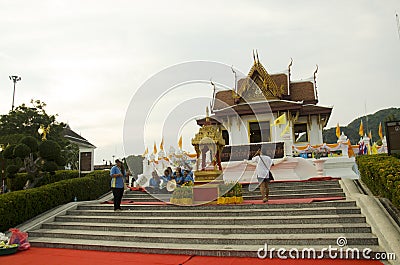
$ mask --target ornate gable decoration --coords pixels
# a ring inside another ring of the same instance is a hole
[[[266,99],[280,99],[283,93],[283,87],[279,88],[263,66],[258,59],[258,52],[256,58],[253,51],[254,63],[247,76],[239,88],[238,93],[240,96],[246,100],[254,101]]]

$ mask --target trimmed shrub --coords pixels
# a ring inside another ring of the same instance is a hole
[[[57,182],[63,180],[71,179],[80,177],[78,171],[74,170],[58,170],[60,171],[56,171],[54,175],[52,175],[47,172],[43,172],[39,173],[39,175],[35,177],[35,178],[39,179],[35,186],[35,188],[45,185]],[[34,176],[30,176],[26,173],[17,173],[15,177],[11,179],[7,179],[7,184],[8,188],[12,191],[16,191],[21,190],[23,189],[28,179],[32,180],[33,182]],[[83,176],[82,173],[81,176]]]
[[[33,153],[38,151],[38,142],[34,137],[30,136],[25,136],[27,137],[22,138],[20,142],[21,143],[25,144],[26,145],[30,148],[31,152]]]
[[[36,185],[36,187],[37,187],[65,180],[77,178],[79,177],[79,175],[78,171],[74,170],[58,170],[60,171],[56,171],[54,175],[49,174],[44,172],[40,174],[40,179]]]
[[[42,167],[42,171],[47,172],[55,172],[58,168],[57,164],[55,163],[57,162],[51,161],[45,161]]]
[[[28,174],[26,173],[17,173],[13,178],[9,178],[6,180],[7,186],[9,190],[14,191],[22,190],[24,187],[28,179]]]
[[[18,166],[14,165],[9,165],[8,167],[7,165],[6,172],[10,175],[16,175],[14,174],[18,173],[19,169]]]
[[[39,153],[40,157],[46,160],[56,161],[59,156],[60,156],[61,152],[61,148],[59,144],[58,143],[51,140],[46,140],[48,141],[43,141],[39,146]]]
[[[66,165],[66,161],[64,157],[60,156],[55,160],[57,161],[55,161],[58,166],[63,167]]]
[[[29,146],[23,143],[22,143],[15,145],[13,152],[14,157],[24,158],[28,156],[31,152],[31,150]]]
[[[356,160],[360,173],[362,181],[364,182],[373,193],[375,195],[387,198],[397,207],[400,207],[400,160],[394,157],[389,156],[385,154],[378,154],[380,155],[357,156]]]
[[[12,159],[16,158],[14,156],[14,149],[16,145],[8,145],[3,152],[3,157],[6,159]]]
[[[109,191],[110,178],[108,171],[95,171],[81,178],[71,179],[61,181],[36,188],[20,191],[12,192],[0,195],[0,217],[1,215],[0,231],[5,231],[22,223],[27,221],[36,216],[60,205],[73,201],[75,195],[80,201],[85,200],[91,200],[95,199]]]

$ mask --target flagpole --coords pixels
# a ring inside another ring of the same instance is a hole
[[[367,129],[369,129],[368,122],[367,110],[367,106],[366,99],[364,103],[365,103],[365,110],[366,124],[366,132],[370,131]]]

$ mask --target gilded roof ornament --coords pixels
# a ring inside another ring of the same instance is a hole
[[[246,98],[246,100],[259,100],[264,98],[271,99],[281,98],[283,91],[283,87],[278,87],[275,82],[272,78],[268,73],[264,67],[259,61],[258,54],[258,50],[253,51],[253,56],[254,62],[252,68],[251,68],[245,81],[241,85],[238,90],[238,94],[242,97]],[[256,93],[260,91],[260,89],[262,93]]]
[[[316,81],[316,75],[318,71],[318,64],[316,64],[316,69],[313,74],[314,84],[315,93],[315,97],[318,101],[318,95]]]
[[[290,62],[288,66],[288,73],[289,79],[290,81],[291,72],[291,68],[293,64],[293,60],[294,59],[290,58]]]

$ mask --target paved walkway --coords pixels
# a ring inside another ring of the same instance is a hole
[[[135,253],[108,252],[47,248],[39,248],[33,247],[29,250],[19,252],[15,254],[0,257],[0,263],[10,265],[18,264],[19,265],[111,265],[121,265],[138,264],[149,265],[153,264],[160,265],[205,265],[203,264],[212,265],[222,264],[237,265],[259,265],[263,264],[274,265],[288,265],[292,264],[317,265],[326,265],[330,264],[337,265],[383,265],[378,261],[354,260],[333,260],[329,259],[315,260],[310,259],[300,260],[263,259],[251,258],[227,257],[215,257],[199,256],[177,255],[149,254]]]

